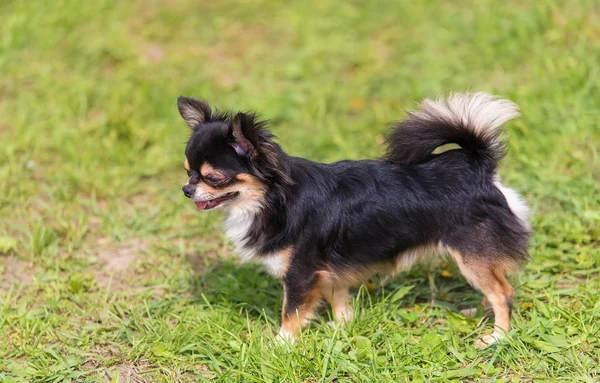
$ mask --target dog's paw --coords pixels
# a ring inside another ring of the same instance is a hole
[[[460,309],[460,313],[466,317],[470,318],[474,318],[477,312],[477,308],[475,307],[473,308],[469,308],[461,310]]]
[[[340,327],[341,324],[340,321],[338,321],[332,320],[334,321],[329,321],[328,320],[327,325],[332,328],[336,328]]]
[[[352,320],[345,317],[341,317],[334,320],[330,321],[327,322],[327,325],[333,328],[338,328],[346,325]]]
[[[486,335],[479,339],[475,342],[475,347],[481,349],[486,348],[499,342],[499,341],[502,337],[498,334],[493,333],[495,334],[487,335]]]
[[[295,343],[295,339],[293,335],[286,331],[282,328],[279,332],[275,338],[276,342],[283,345],[291,345]]]

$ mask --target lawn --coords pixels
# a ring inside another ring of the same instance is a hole
[[[73,1],[5,0],[0,3],[0,363],[0,382],[280,382],[537,381],[598,382],[600,378],[600,7],[598,1],[424,1],[372,2],[320,0],[282,4],[274,1]],[[433,269],[418,268],[389,280],[376,279],[356,292],[357,319],[343,327],[329,327],[330,313],[325,308],[293,347],[274,342],[283,298],[280,283],[256,265],[236,263],[230,243],[223,237],[220,212],[199,213],[179,189],[186,179],[183,151],[189,131],[177,112],[176,99],[179,94],[205,99],[221,109],[254,109],[266,116],[287,153],[322,161],[379,157],[389,122],[400,118],[422,98],[463,90],[487,91],[517,102],[524,116],[506,127],[509,151],[500,168],[504,183],[518,190],[532,207],[534,234],[530,250],[532,261],[513,279],[517,292],[512,330],[506,342],[482,351],[474,348],[476,338],[492,330],[491,321],[461,316],[458,308],[476,305],[482,297],[467,284],[452,263]],[[430,304],[430,279],[435,283],[435,304]]]

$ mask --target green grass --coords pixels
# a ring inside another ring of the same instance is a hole
[[[0,382],[204,381],[285,382],[406,381],[599,381],[600,371],[600,8],[596,1],[507,1],[339,2],[327,0],[281,4],[277,2],[109,1],[6,1],[0,2],[0,301]],[[491,330],[491,323],[457,315],[457,307],[476,304],[481,299],[449,264],[444,278],[436,268],[437,300],[430,308],[428,271],[417,269],[386,282],[375,281],[377,292],[358,291],[356,320],[337,330],[326,325],[330,313],[325,309],[293,348],[274,344],[282,298],[279,283],[257,267],[237,264],[222,233],[219,213],[199,214],[179,190],[185,179],[183,150],[188,131],[177,112],[175,99],[181,94],[207,99],[220,108],[256,109],[272,121],[272,128],[288,153],[321,161],[379,156],[387,122],[400,118],[423,97],[467,89],[488,91],[513,100],[522,107],[523,117],[506,128],[510,151],[500,170],[505,183],[521,192],[533,208],[532,261],[515,280],[517,295],[512,330],[506,343],[481,351],[473,347],[474,339]]]

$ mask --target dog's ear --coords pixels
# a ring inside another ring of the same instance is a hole
[[[266,121],[260,121],[255,114],[240,112],[231,119],[229,129],[229,133],[230,144],[238,155],[250,159],[252,164],[256,167],[256,171],[262,175],[266,179],[277,176],[285,182],[291,182],[288,172],[282,160],[283,153],[278,144],[274,142],[275,136],[266,129]]]
[[[177,102],[178,100],[178,108],[181,115],[184,120],[190,127],[190,128],[194,129],[201,123],[205,122],[211,118],[211,108],[206,102],[197,100],[196,99],[179,96]]]
[[[231,140],[231,145],[238,154],[242,156],[246,156],[253,160],[257,159],[258,153],[257,148],[260,143],[260,137],[255,129],[253,116],[248,116],[243,113],[239,113],[233,117],[230,123],[229,132],[229,136]]]

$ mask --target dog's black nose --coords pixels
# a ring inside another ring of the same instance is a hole
[[[195,190],[195,189],[194,185],[188,184],[187,184],[182,187],[182,188],[184,195],[189,198],[194,194]]]

